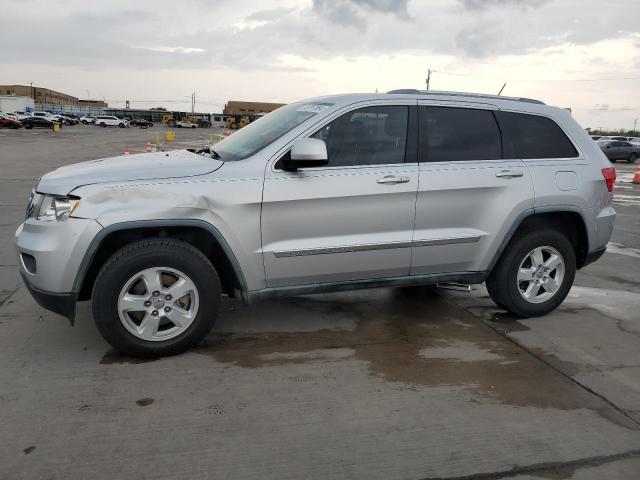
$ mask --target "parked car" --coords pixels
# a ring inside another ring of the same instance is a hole
[[[75,125],[79,124],[79,118],[74,115],[75,114],[69,113],[68,112],[63,114],[62,114],[65,118],[68,125]]]
[[[54,124],[57,123],[47,118],[38,116],[34,116],[32,117],[26,118],[21,121],[22,125],[27,129],[36,128],[53,128]]]
[[[33,111],[31,115],[35,117],[48,118],[46,119],[53,120],[53,114],[50,113],[45,111]]]
[[[640,155],[640,146],[631,143],[627,141],[606,140],[597,142],[601,149],[607,157],[607,158],[613,162],[617,160],[625,160],[629,163],[634,163]]]
[[[22,120],[22,119],[31,117],[32,115],[29,113],[27,112],[18,111],[14,112],[16,115],[18,120]]]
[[[3,114],[4,115],[0,115],[0,128],[8,128],[17,129],[22,127],[23,126],[21,122],[12,118],[7,117]]]
[[[143,119],[130,119],[129,124],[133,126],[137,126],[145,128],[154,126],[153,125],[153,123],[147,120]]]
[[[96,119],[95,124],[101,127],[114,126],[122,128],[129,127],[129,123],[126,119],[121,119],[115,116],[98,116]]]
[[[85,115],[80,118],[80,122],[84,124],[95,124],[96,120],[96,117],[91,115]]]
[[[50,119],[56,122],[58,122],[64,125],[74,125],[78,123],[78,122],[75,118],[67,116],[68,115],[62,114],[54,114]]]
[[[4,112],[0,112],[0,116],[4,116],[6,118],[14,120],[19,121],[19,120],[18,116],[14,113]]]
[[[176,121],[174,125],[178,128],[197,128],[197,125],[186,121]]]
[[[567,111],[532,100],[497,96],[400,90],[386,94],[338,95],[292,103],[269,114],[209,148],[122,156],[61,167],[40,179],[29,202],[26,219],[15,234],[21,276],[34,297],[44,307],[74,319],[77,301],[92,299],[92,311],[99,331],[114,348],[128,355],[154,357],[179,353],[199,343],[213,327],[223,293],[250,302],[272,297],[372,287],[432,284],[437,282],[486,283],[489,294],[499,306],[520,317],[542,316],[556,308],[570,291],[576,271],[603,255],[613,229],[615,212],[612,206],[615,168]]]

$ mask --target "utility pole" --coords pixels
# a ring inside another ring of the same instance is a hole
[[[192,94],[192,115],[195,111],[195,104],[196,94],[194,91]]]
[[[428,69],[426,81],[426,90],[429,91],[430,84],[431,70],[432,69]]]
[[[31,95],[35,102],[35,98],[33,86],[33,82],[30,82],[30,85]]]
[[[634,119],[634,124],[633,133],[635,137],[636,134],[636,125],[638,121],[638,119]]]

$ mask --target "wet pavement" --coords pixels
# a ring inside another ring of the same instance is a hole
[[[76,326],[36,305],[16,275],[11,236],[21,219],[28,192],[39,175],[58,165],[120,152],[123,142],[145,144],[152,131],[102,132],[81,126],[66,130],[68,143],[47,134],[0,138],[0,291],[0,479],[137,478],[141,479],[187,478],[458,479],[467,478],[640,479],[640,206],[615,194],[619,219],[609,252],[597,263],[579,272],[569,297],[558,310],[543,318],[516,321],[490,301],[483,286],[474,286],[470,293],[426,287],[375,290],[289,298],[246,306],[226,298],[216,328],[199,348],[177,357],[146,361],[123,357],[112,351],[96,332],[87,303],[80,305]],[[621,195],[640,197],[640,187],[630,184],[631,166],[621,165]],[[178,132],[178,141],[202,143],[210,130]]]

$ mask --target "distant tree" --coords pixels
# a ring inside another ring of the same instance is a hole
[[[152,107],[154,108],[150,108],[150,110],[157,111],[166,111],[168,110],[164,107]]]

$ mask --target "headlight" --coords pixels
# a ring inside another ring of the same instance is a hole
[[[33,193],[27,209],[27,218],[35,218],[42,221],[62,221],[67,219],[75,210],[79,205],[79,198],[66,196],[68,197],[55,196]]]

